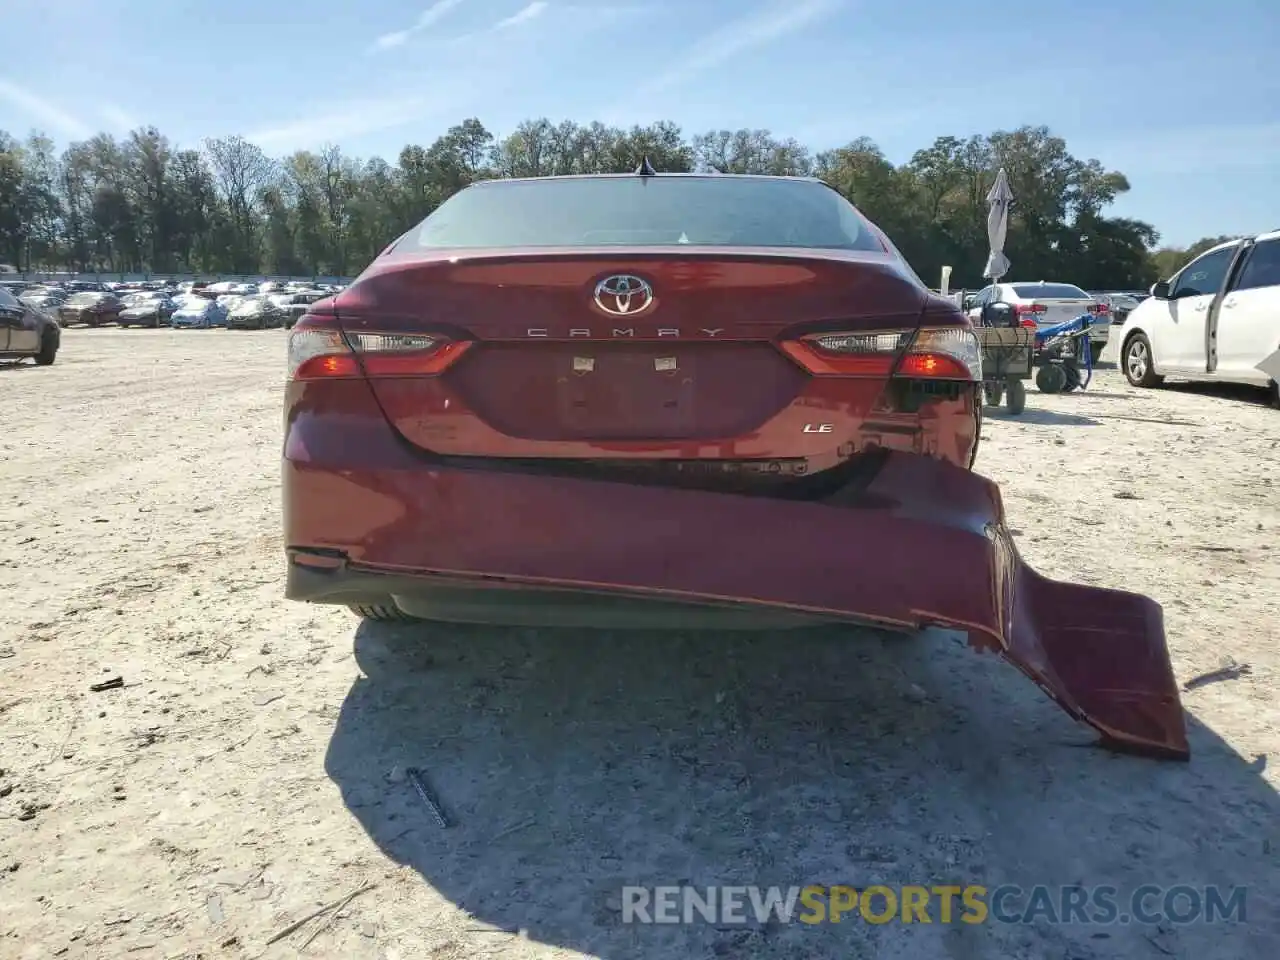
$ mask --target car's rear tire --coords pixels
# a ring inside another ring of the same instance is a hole
[[[47,331],[42,335],[40,351],[34,356],[35,364],[44,366],[51,365],[55,362],[58,347],[58,340],[51,332]]]
[[[349,604],[349,609],[358,617],[378,622],[397,622],[401,623],[420,622],[420,618],[405,613],[392,603],[384,604]]]
[[[1120,359],[1126,378],[1130,384],[1139,387],[1149,388],[1159,386],[1165,379],[1153,371],[1152,353],[1149,341],[1143,333],[1135,333],[1126,340]]]

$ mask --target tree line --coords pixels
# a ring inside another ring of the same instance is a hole
[[[50,138],[35,132],[23,142],[0,130],[0,259],[25,269],[127,272],[310,275],[349,275],[359,272],[379,251],[459,189],[480,179],[582,173],[630,172],[646,155],[659,172],[709,171],[821,177],[885,229],[922,278],[936,284],[942,265],[954,266],[953,286],[980,287],[987,251],[985,198],[998,168],[1005,167],[1015,198],[1006,248],[1018,277],[1065,280],[1092,289],[1142,288],[1182,263],[1187,251],[1156,247],[1160,235],[1149,223],[1106,215],[1106,210],[1130,185],[1123,174],[1071,155],[1065,141],[1041,126],[963,138],[942,136],[897,167],[866,137],[817,153],[793,139],[778,139],[766,130],[718,130],[687,137],[675,123],[663,122],[628,128],[530,119],[499,139],[474,117],[451,128],[428,146],[406,145],[393,164],[381,158],[357,159],[333,145],[276,159],[238,135],[205,140],[200,149],[181,148],[151,126],[119,139],[104,133],[58,151]]]

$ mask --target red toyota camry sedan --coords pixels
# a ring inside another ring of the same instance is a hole
[[[998,488],[972,471],[982,419],[979,344],[956,305],[932,295],[881,231],[827,184],[805,178],[655,174],[645,165],[637,174],[485,181],[463,189],[384,251],[341,295],[314,304],[290,333],[283,476],[289,598],[348,606],[367,618],[535,625],[768,628],[847,620],[906,632],[937,624],[966,631],[975,646],[1000,652],[1112,745],[1183,758],[1189,750],[1157,603],[1138,595],[1046,580],[1021,562],[1005,522]]]

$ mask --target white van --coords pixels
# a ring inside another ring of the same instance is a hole
[[[1183,267],[1172,279],[1154,284],[1149,297],[1132,310],[1112,339],[1118,340],[1120,365],[1130,383],[1144,387],[1157,386],[1167,376],[1190,379],[1235,382],[1271,388],[1280,397],[1280,240],[1280,230],[1230,241],[1211,248]]]

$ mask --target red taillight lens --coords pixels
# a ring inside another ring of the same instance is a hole
[[[1034,328],[1038,326],[1035,318],[1046,313],[1048,308],[1045,305],[1037,303],[1030,304],[1019,304],[1015,306],[1015,313],[1019,320],[1020,325],[1025,328]]]
[[[334,329],[296,326],[290,334],[288,367],[290,379],[297,380],[360,377],[428,376],[441,373],[470,347],[470,343],[451,341],[432,336],[382,333],[354,333],[346,336]]]
[[[812,374],[822,376],[902,377],[975,381],[981,379],[981,353],[976,337],[971,329],[963,327],[924,328],[913,336],[913,331],[893,331],[869,333],[842,333],[813,335],[781,343],[782,350]]]
[[[980,370],[977,377],[966,364],[958,358],[948,354],[934,353],[919,354],[910,353],[904,357],[897,371],[899,377],[971,380],[980,378]]]
[[[1110,311],[1108,305],[1103,303],[1096,303],[1088,306],[1087,311],[1088,313],[1101,316],[1104,315],[1108,315]]]

